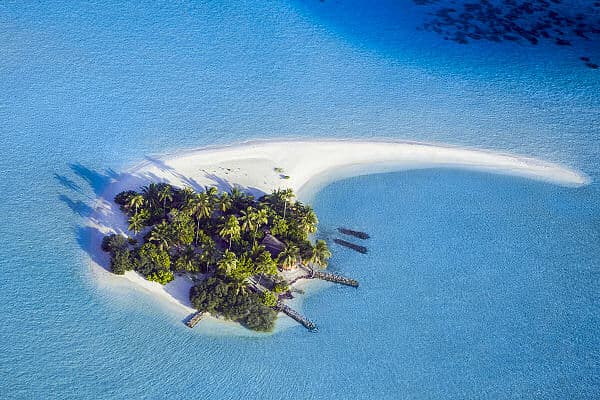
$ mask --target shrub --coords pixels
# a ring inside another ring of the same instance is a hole
[[[126,237],[122,235],[115,234],[111,234],[104,237],[102,241],[101,247],[103,251],[107,252],[114,253],[120,250],[126,250],[128,247],[128,242]]]
[[[155,272],[146,276],[147,280],[152,281],[158,282],[162,285],[164,285],[170,282],[174,279],[174,276],[172,272],[167,270],[159,270]]]
[[[274,284],[273,291],[274,293],[279,294],[283,293],[289,290],[289,286],[286,283],[282,282],[277,282]]]
[[[190,298],[193,306],[200,311],[209,312],[213,314],[221,314],[226,318],[240,323],[247,328],[259,331],[269,331],[273,329],[277,313],[272,309],[264,305],[262,299],[261,295],[242,289],[238,283],[221,277],[212,277],[194,286],[190,291]]]
[[[137,192],[132,190],[127,190],[129,191],[124,191],[117,194],[114,199],[115,203],[121,206],[125,206],[128,204],[131,197],[138,194]]]
[[[111,264],[110,264],[112,272],[118,275],[123,275],[127,271],[133,269],[133,265],[131,261],[130,254],[129,250],[117,250],[113,255],[111,259]]]
[[[268,290],[265,290],[262,295],[262,301],[265,306],[272,307],[276,305],[278,300],[276,295],[272,292]]]

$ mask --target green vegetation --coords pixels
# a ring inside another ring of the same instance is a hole
[[[133,269],[150,280],[164,285],[173,280],[176,273],[190,274],[199,282],[190,290],[190,300],[196,309],[239,322],[250,330],[267,331],[272,329],[277,314],[274,309],[280,297],[289,290],[288,284],[280,274],[281,269],[294,267],[300,263],[309,263],[325,268],[331,254],[325,242],[320,239],[313,245],[308,236],[316,232],[318,220],[312,208],[297,201],[293,192],[288,189],[275,191],[258,199],[235,188],[228,194],[211,187],[199,193],[189,188],[177,188],[165,183],[150,183],[138,192],[130,190],[119,193],[114,199],[128,219],[128,227],[134,237],[119,235],[107,235],[102,242],[102,249],[111,255],[111,270],[117,275]],[[276,243],[281,244],[279,249],[268,248],[261,244],[267,235]]]

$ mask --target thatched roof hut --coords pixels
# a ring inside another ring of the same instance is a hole
[[[261,243],[271,254],[272,257],[275,258],[285,249],[286,245],[282,242],[272,235],[268,233],[266,233]]]

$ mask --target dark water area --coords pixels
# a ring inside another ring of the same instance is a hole
[[[482,1],[438,0],[384,1],[374,4],[362,1],[324,0],[322,1],[302,2],[304,7],[330,25],[363,41],[393,49],[404,44],[400,44],[403,38],[417,38],[412,30],[432,33],[439,39],[465,45],[480,41],[496,43],[511,43],[516,46],[536,46],[542,43],[560,52],[562,47],[574,46],[581,49],[578,59],[584,67],[598,69],[598,52],[600,37],[600,2],[584,2],[556,0],[486,0]]]

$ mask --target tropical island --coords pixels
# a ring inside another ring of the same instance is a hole
[[[188,274],[195,282],[189,293],[191,303],[197,310],[238,322],[246,328],[258,331],[269,331],[273,329],[279,300],[291,295],[288,281],[282,272],[298,268],[325,268],[331,253],[325,241],[319,239],[313,244],[308,237],[317,231],[318,218],[312,208],[296,200],[292,189],[276,190],[257,199],[235,187],[229,192],[220,192],[212,186],[199,193],[189,187],[179,188],[166,183],[153,182],[141,188],[141,192],[130,190],[118,193],[114,199],[128,219],[128,229],[134,234],[129,237],[118,234],[106,235],[102,242],[102,249],[111,254],[110,266],[112,273],[121,274],[133,269],[148,280],[164,285],[173,280],[176,274]]]
[[[148,294],[178,316],[193,315],[187,322],[188,326],[209,315],[214,316],[204,325],[203,332],[245,334],[233,325],[220,322],[226,319],[236,321],[250,329],[269,330],[280,311],[309,329],[316,326],[291,308],[300,306],[303,290],[311,287],[308,279],[315,278],[355,286],[359,283],[324,270],[328,254],[325,243],[310,241],[318,222],[313,210],[306,205],[319,188],[337,179],[364,174],[423,168],[464,168],[525,177],[568,186],[580,186],[589,183],[589,177],[570,168],[527,157],[440,145],[406,142],[334,140],[305,140],[300,141],[259,141],[227,146],[184,151],[160,158],[148,157],[138,165],[119,174],[111,174],[109,183],[94,205],[94,211],[87,220],[87,230],[90,237],[90,271],[98,283],[107,288],[125,285],[134,290]],[[326,237],[337,246],[345,246],[361,253],[366,251],[361,241],[369,238],[351,229],[337,229],[348,240]],[[292,326],[284,319],[279,327]]]

